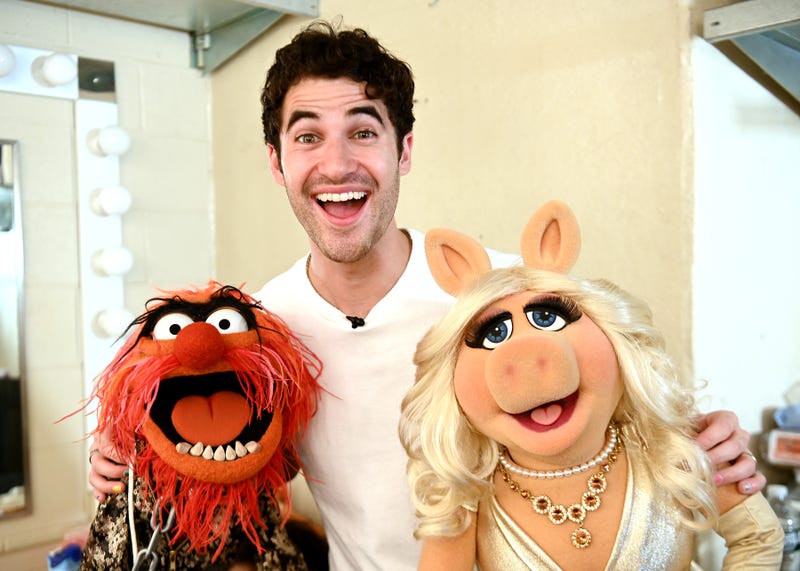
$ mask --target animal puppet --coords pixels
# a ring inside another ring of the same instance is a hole
[[[283,528],[288,512],[287,483],[301,467],[294,445],[316,408],[320,363],[282,321],[245,292],[211,281],[206,288],[174,291],[148,301],[146,312],[132,322],[132,331],[109,366],[97,378],[92,395],[99,403],[97,433],[110,434],[121,460],[131,467],[127,494],[114,494],[98,507],[82,559],[83,569],[130,569],[135,558],[140,569],[227,569],[237,561],[258,565],[258,569],[306,570],[304,559]]]
[[[564,203],[549,202],[534,214],[522,234],[522,265],[492,270],[484,249],[471,238],[450,230],[433,230],[425,237],[429,265],[438,285],[457,298],[450,311],[425,334],[416,351],[417,381],[402,403],[400,435],[409,457],[408,476],[419,521],[416,537],[423,539],[420,569],[471,570],[476,562],[481,570],[574,569],[688,569],[692,563],[695,532],[714,523],[729,545],[724,568],[775,569],[781,558],[782,530],[761,494],[745,499],[733,487],[714,488],[709,460],[693,439],[695,407],[691,389],[680,383],[646,305],[607,281],[567,276],[581,250],[577,219]]]

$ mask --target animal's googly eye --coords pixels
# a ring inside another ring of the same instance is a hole
[[[237,310],[230,308],[222,308],[213,312],[205,321],[214,326],[220,333],[225,334],[238,333],[248,331],[249,327],[243,315]]]
[[[154,326],[152,333],[152,337],[157,340],[167,340],[174,339],[181,330],[194,322],[191,317],[183,313],[170,313],[161,317]]]

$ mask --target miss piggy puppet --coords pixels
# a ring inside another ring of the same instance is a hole
[[[431,231],[425,240],[429,263],[439,286],[457,297],[454,307],[423,337],[416,354],[417,382],[404,400],[400,430],[409,457],[408,474],[419,522],[416,536],[424,541],[419,569],[471,570],[476,562],[481,570],[635,569],[659,570],[698,569],[692,561],[697,530],[712,526],[728,543],[724,569],[778,569],[781,559],[783,531],[763,495],[741,496],[732,485],[715,489],[707,457],[693,441],[695,407],[692,392],[680,383],[647,306],[607,281],[580,279],[567,275],[579,253],[579,230],[572,212],[563,203],[549,202],[533,216],[522,235],[523,266],[492,270],[484,249],[468,237],[446,230]]]

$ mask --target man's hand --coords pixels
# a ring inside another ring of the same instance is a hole
[[[95,498],[100,502],[104,501],[107,494],[120,493],[125,489],[123,478],[128,468],[115,459],[116,455],[109,434],[95,434],[90,448],[89,459],[90,466],[89,481],[93,489]]]
[[[736,414],[730,411],[715,411],[699,417],[697,422],[698,430],[696,441],[706,452],[711,462],[716,466],[721,467],[715,476],[715,483],[719,485],[736,482],[740,492],[744,494],[753,494],[762,490],[766,484],[766,479],[764,475],[756,471],[756,459],[748,449],[750,437],[748,432],[741,428]]]

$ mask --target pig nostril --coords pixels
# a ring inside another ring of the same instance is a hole
[[[223,356],[225,347],[221,334],[214,326],[204,322],[198,322],[189,325],[181,330],[176,338],[174,354],[182,365],[194,369],[204,369],[218,362]]]

